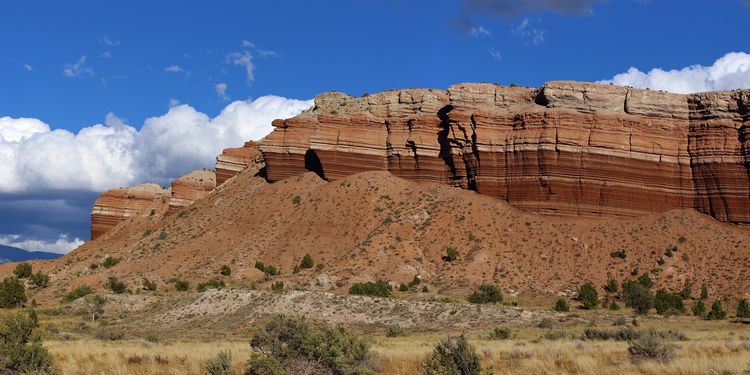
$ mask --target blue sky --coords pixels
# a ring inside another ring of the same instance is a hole
[[[4,146],[11,150],[4,186],[0,182],[0,207],[7,213],[0,220],[0,242],[63,252],[74,238],[88,239],[88,211],[99,190],[154,179],[163,184],[195,167],[209,167],[214,152],[266,131],[269,117],[292,115],[310,103],[290,99],[309,100],[318,92],[337,90],[355,95],[405,87],[445,88],[454,83],[471,81],[538,86],[546,81],[566,79],[588,81],[615,79],[614,83],[686,91],[750,86],[745,54],[728,56],[724,61],[740,73],[707,83],[705,75],[695,78],[693,67],[683,74],[667,73],[667,84],[660,74],[644,75],[653,69],[681,69],[695,65],[709,67],[730,52],[750,52],[747,29],[750,7],[748,0],[698,1],[620,0],[443,0],[213,1],[8,1],[0,3],[0,83],[0,118],[5,118],[5,144],[0,136],[0,156]],[[115,168],[118,162],[137,164],[146,152],[159,153],[161,144],[144,142],[142,134],[192,129],[182,140],[206,139],[205,129],[216,125],[232,128],[236,136],[216,139],[200,158],[174,151],[159,169]],[[104,155],[121,155],[80,181],[46,175],[38,161],[57,159],[57,150],[81,170],[103,158],[98,153],[85,153],[101,144]],[[241,130],[237,124],[247,124],[256,130]],[[35,153],[34,161],[20,149]],[[639,69],[618,77],[632,67]],[[123,148],[136,150],[116,154]],[[70,133],[54,133],[59,128]]]

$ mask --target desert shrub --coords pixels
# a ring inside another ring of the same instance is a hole
[[[429,292],[429,288],[425,285],[424,285],[421,290],[422,293],[427,293]]]
[[[679,294],[680,296],[683,300],[690,299],[692,295],[692,290],[693,286],[691,281],[690,280],[686,280]]]
[[[634,329],[629,327],[625,327],[618,330],[611,331],[592,328],[586,328],[581,338],[583,340],[604,340],[625,341],[629,341],[637,339],[642,335]]]
[[[453,247],[450,246],[445,248],[446,254],[447,255],[442,256],[442,260],[446,262],[452,262],[456,260],[459,255],[459,252]]]
[[[624,259],[626,258],[626,254],[625,250],[619,250],[617,251],[611,252],[610,255],[613,258],[617,258]]]
[[[297,274],[300,272],[300,268],[299,265],[295,265],[292,272],[293,274]]]
[[[259,260],[256,260],[254,267],[262,272],[266,273],[265,272],[265,264]]]
[[[227,265],[222,265],[219,272],[222,276],[231,276],[232,270],[231,272],[231,268]]]
[[[501,327],[496,327],[490,332],[489,337],[490,339],[495,340],[503,340],[510,339],[511,335],[511,331],[509,329]]]
[[[187,291],[190,289],[190,285],[188,281],[177,278],[176,277],[173,281],[175,288],[176,291]]]
[[[568,303],[566,299],[564,298],[559,298],[556,302],[553,308],[554,311],[563,312],[568,312],[570,308]]]
[[[310,254],[308,252],[303,258],[300,264],[300,268],[303,269],[309,269],[313,268],[314,264],[313,260]]]
[[[31,319],[21,314],[15,314],[4,319],[1,327],[0,325],[0,373],[7,373],[12,374],[16,373],[31,374],[54,374],[53,361],[52,357],[43,345],[39,336],[33,334],[33,329],[34,325]]]
[[[588,310],[596,308],[598,303],[598,294],[595,288],[592,283],[588,282],[580,287],[578,291],[578,299],[581,303],[583,308]]]
[[[629,341],[628,354],[633,362],[639,362],[645,360],[651,360],[663,363],[669,362],[674,358],[675,352],[674,346],[664,342],[666,341],[661,336],[651,331],[650,333],[642,334],[639,338]]]
[[[407,292],[409,291],[409,287],[404,283],[401,283],[399,287],[399,291],[402,292]]]
[[[32,274],[32,265],[29,263],[23,262],[25,263],[19,263],[16,267],[13,272],[17,278],[22,279],[29,278]]]
[[[267,279],[278,274],[278,271],[274,266],[270,265],[266,265],[262,262],[258,260],[255,264],[255,268],[259,270],[265,274]]]
[[[653,296],[649,290],[639,282],[625,281],[622,286],[623,298],[626,306],[632,308],[636,314],[642,315],[647,314],[653,305]]]
[[[701,288],[700,299],[702,300],[706,300],[708,297],[708,289],[706,284],[703,284]]]
[[[549,331],[551,332],[546,332],[541,338],[545,340],[554,341],[566,339],[570,338],[569,337],[569,336],[566,332],[562,331]]]
[[[125,338],[125,334],[122,330],[118,329],[114,329],[105,327],[101,327],[93,336],[99,340],[106,341],[117,341],[121,340]]]
[[[231,351],[220,351],[215,357],[210,359],[206,362],[205,367],[209,375],[232,375],[231,362]]]
[[[144,278],[142,280],[143,290],[150,291],[155,291],[157,290],[157,286],[155,282],[148,280],[150,279]]]
[[[393,326],[389,326],[387,330],[386,335],[388,337],[396,337],[405,335],[405,330],[401,327],[397,325]]]
[[[374,375],[377,368],[375,356],[371,351],[369,343],[362,338],[340,327],[334,327],[324,323],[313,322],[301,317],[289,317],[278,315],[272,317],[255,330],[250,344],[254,351],[247,365],[245,375],[277,375],[305,373],[312,374],[351,375]]]
[[[83,285],[72,290],[65,295],[61,301],[61,303],[68,303],[90,294],[94,291],[88,286]]]
[[[225,281],[216,279],[212,279],[204,283],[199,283],[196,289],[197,289],[198,292],[203,292],[209,289],[217,289],[225,287]]]
[[[349,292],[350,295],[364,295],[369,296],[382,297],[386,298],[392,296],[392,288],[388,282],[381,280],[375,282],[355,283],[350,287]]]
[[[121,281],[119,281],[116,277],[112,276],[109,276],[107,280],[107,288],[111,290],[113,292],[119,294],[121,294],[125,292],[127,287],[125,283]]]
[[[737,312],[736,314],[737,318],[750,318],[750,304],[747,299],[741,299],[738,303],[737,308]]]
[[[25,292],[25,288],[22,282],[16,276],[11,276],[4,279],[0,284],[0,308],[12,308],[20,306],[25,303],[26,303],[27,299]]]
[[[471,303],[483,304],[486,303],[498,303],[502,302],[503,298],[500,288],[494,285],[488,284],[481,284],[477,290],[467,297],[467,301]]]
[[[663,289],[659,289],[656,293],[654,300],[654,306],[658,314],[662,315],[683,314],[685,313],[685,307],[682,299],[679,294],[669,292]]]
[[[722,320],[726,318],[726,313],[723,309],[722,305],[720,301],[717,300],[713,302],[711,309],[708,313],[707,315],[707,319],[712,320]]]
[[[36,272],[38,273],[30,275],[30,280],[33,285],[38,288],[44,288],[48,286],[49,284],[50,279],[49,275],[40,271]]]
[[[271,290],[274,292],[279,292],[283,291],[284,287],[284,283],[281,281],[275,281],[271,286]]]
[[[648,289],[649,289],[653,288],[654,284],[652,280],[648,274],[646,272],[639,277],[638,277],[637,281],[643,286]]]
[[[706,311],[706,307],[704,302],[700,300],[693,304],[692,311],[693,315],[701,318],[705,316]]]
[[[470,344],[465,336],[461,335],[456,337],[450,337],[438,343],[432,353],[426,357],[420,365],[419,375],[480,375],[482,372],[481,360],[474,347]]]
[[[121,259],[120,258],[116,258],[109,256],[107,256],[104,260],[102,264],[103,267],[105,268],[109,268],[113,267],[119,263],[120,263]]]
[[[160,240],[165,240],[167,237],[167,232],[163,230],[162,230],[159,235],[158,238]]]
[[[297,206],[300,205],[301,201],[301,197],[298,195],[293,198],[293,204]]]
[[[410,287],[414,287],[420,284],[421,283],[421,279],[416,275],[415,275],[411,282],[409,282],[408,286]]]
[[[609,278],[607,283],[603,286],[604,291],[608,294],[614,294],[618,292],[618,284],[616,280],[612,278]]]

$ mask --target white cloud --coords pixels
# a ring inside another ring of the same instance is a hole
[[[116,47],[120,45],[120,41],[118,40],[111,40],[109,37],[105,35],[101,40],[101,43],[108,46]]]
[[[171,108],[181,104],[180,100],[172,98],[170,98],[168,102],[168,106]]]
[[[538,45],[544,43],[544,37],[545,31],[532,26],[529,24],[531,23],[529,18],[524,18],[520,24],[513,31],[514,34],[522,38],[532,45]]]
[[[32,66],[28,64],[24,64],[23,67],[26,71],[31,72],[33,71],[33,67]]]
[[[164,184],[188,171],[213,165],[215,158],[223,148],[240,145],[247,140],[259,140],[272,130],[272,119],[291,117],[312,106],[313,102],[272,96],[264,96],[252,101],[236,101],[229,104],[213,119],[188,105],[176,105],[171,107],[166,114],[146,119],[140,131],[113,114],[108,114],[104,123],[86,127],[75,133],[61,129],[53,129],[38,119],[0,117],[0,193],[25,193],[66,190],[73,191],[98,191],[150,181]]]
[[[113,57],[109,51],[104,51],[100,56],[101,58],[110,59]]]
[[[485,27],[480,25],[480,26],[476,27],[478,26],[471,27],[470,32],[470,34],[474,37],[478,37],[482,36],[491,37],[492,35],[490,31],[486,28]]]
[[[77,77],[82,75],[86,75],[93,76],[95,71],[91,68],[85,65],[86,60],[86,56],[82,56],[76,63],[70,63],[66,65],[63,71],[63,75],[67,77]]]
[[[53,241],[49,241],[25,238],[19,235],[4,235],[0,236],[0,244],[8,246],[15,247],[29,251],[38,251],[51,252],[60,254],[64,254],[82,245],[85,242],[77,238],[69,239],[67,235],[61,234],[57,240]]]
[[[226,62],[233,65],[238,66],[242,66],[245,68],[247,76],[247,82],[254,81],[254,71],[255,67],[252,60],[252,55],[247,50],[242,52],[231,52],[226,55]]]
[[[227,84],[222,82],[215,85],[214,87],[217,94],[222,100],[229,100],[229,98],[226,92],[228,88]]]
[[[252,42],[245,40],[242,41],[242,46],[246,48],[254,48],[255,46]]]
[[[693,65],[681,69],[665,70],[658,68],[653,69],[646,73],[641,71],[634,67],[629,68],[626,72],[615,75],[612,79],[600,81],[598,83],[610,83],[621,86],[628,86],[680,93],[688,93],[745,88],[750,88],[750,54],[742,52],[730,52],[715,61],[711,66]]]
[[[177,65],[172,65],[165,68],[164,71],[172,73],[177,73],[184,72],[184,70],[181,66]]]
[[[502,54],[494,48],[491,47],[487,49],[488,54],[495,60],[498,61],[502,60]]]

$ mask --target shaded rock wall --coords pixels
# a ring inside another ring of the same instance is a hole
[[[387,170],[398,176],[412,180],[445,183],[501,198],[518,207],[540,213],[589,216],[631,216],[677,208],[694,208],[724,221],[750,224],[750,132],[750,90],[742,90],[684,95],[597,84],[561,81],[548,83],[538,89],[500,86],[491,84],[457,84],[447,90],[413,89],[390,91],[358,98],[339,93],[327,93],[316,96],[315,107],[294,118],[274,121],[275,130],[260,143],[269,182],[312,170],[330,181],[367,170]]]

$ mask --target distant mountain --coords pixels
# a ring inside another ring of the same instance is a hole
[[[48,252],[36,252],[28,251],[18,248],[2,245],[0,245],[0,264],[5,263],[12,262],[16,262],[29,260],[48,259],[53,259],[57,258],[61,256],[61,254],[52,253]]]

